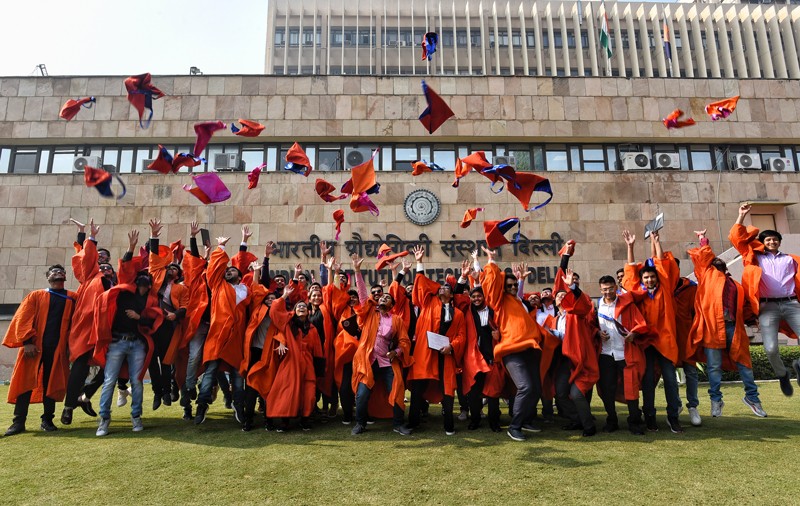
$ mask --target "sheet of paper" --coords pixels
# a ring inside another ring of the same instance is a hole
[[[450,345],[449,337],[429,331],[427,333],[427,338],[428,348],[439,351],[445,347]]]

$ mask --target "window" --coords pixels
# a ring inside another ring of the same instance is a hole
[[[248,171],[263,164],[264,162],[264,155],[265,153],[263,147],[242,149],[241,158],[244,165],[244,170]]]
[[[696,146],[691,146],[690,148],[691,170],[712,170],[713,167],[711,153],[708,146],[698,145]]]
[[[412,171],[412,163],[420,159],[417,152],[417,147],[412,145],[411,146],[405,145],[395,146],[393,170],[400,171]]]
[[[36,172],[38,152],[35,150],[17,150],[14,156],[13,169],[13,173],[27,173],[32,174]]]
[[[0,173],[8,173],[9,171],[11,155],[11,150],[7,148],[2,148],[4,149],[0,149]]]
[[[448,29],[441,32],[441,43],[443,47],[453,47],[454,38],[453,37],[453,30]]]
[[[321,28],[317,28],[316,33],[311,29],[305,29],[303,32],[303,46],[309,46],[316,45],[317,47],[321,46]]]
[[[530,48],[534,48],[535,46],[535,34],[532,32],[526,32],[526,39],[527,47]]]
[[[285,44],[285,32],[283,28],[279,29],[276,29],[274,39],[274,43],[275,47],[283,47]]]
[[[432,162],[435,163],[448,171],[455,169],[456,159],[454,147],[451,145],[434,145],[433,158]]]
[[[291,29],[289,32],[289,46],[291,47],[295,47],[299,45],[300,37],[299,30],[297,29]]]
[[[475,29],[477,30],[471,30],[470,34],[471,44],[472,47],[482,47],[481,36],[480,29]]]
[[[575,48],[576,46],[576,40],[575,35],[573,30],[568,30],[567,33],[567,38],[568,48]]]
[[[560,30],[561,29],[554,29],[553,31],[554,47],[558,49],[563,47],[563,43],[562,34]]]
[[[518,47],[516,48],[522,47],[522,40],[521,35],[519,31],[515,30],[516,31],[512,31],[512,43],[513,47]]]
[[[546,147],[546,169],[549,171],[568,171],[568,157],[566,147],[563,145],[551,145]]]
[[[466,30],[459,30],[456,34],[456,42],[458,46],[458,47],[463,48],[467,47],[467,34]]]
[[[338,147],[334,149],[327,148],[320,148],[318,158],[318,164],[316,169],[320,171],[331,171],[342,170],[341,157],[340,149]]]
[[[52,173],[66,173],[68,174],[73,172],[73,165],[75,157],[75,149],[70,150],[55,150],[52,159]],[[106,162],[104,157],[103,162],[104,166],[105,164],[117,166],[117,160],[115,159],[113,163]]]
[[[606,163],[604,157],[605,152],[602,146],[598,145],[584,145],[581,150],[582,160],[582,170],[587,171],[604,171],[606,168]]]

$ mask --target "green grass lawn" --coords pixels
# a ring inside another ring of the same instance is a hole
[[[457,435],[446,437],[435,406],[426,425],[409,438],[391,432],[390,422],[376,422],[364,435],[353,437],[340,420],[316,424],[311,432],[293,431],[282,434],[260,430],[243,433],[219,400],[211,408],[207,421],[199,427],[179,419],[182,412],[177,404],[150,412],[151,394],[146,385],[144,432],[132,434],[128,406],[114,409],[109,437],[96,438],[96,421],[76,410],[74,425],[49,435],[38,430],[41,405],[32,406],[26,434],[0,439],[0,495],[3,504],[243,504],[247,503],[302,504],[522,504],[798,504],[796,463],[800,444],[800,394],[786,399],[775,382],[759,384],[762,402],[770,417],[758,420],[741,401],[743,391],[740,385],[723,386],[726,404],[722,418],[711,419],[705,384],[700,387],[702,427],[690,427],[685,411],[682,417],[686,434],[674,435],[665,427],[663,390],[657,392],[660,432],[637,437],[624,430],[586,439],[551,424],[522,444],[488,430],[466,431],[466,422],[457,422]],[[0,405],[0,419],[3,429],[11,422],[12,406]],[[605,415],[596,395],[592,404],[600,427]],[[621,421],[626,417],[625,406],[618,405]],[[4,400],[8,387],[0,387]]]

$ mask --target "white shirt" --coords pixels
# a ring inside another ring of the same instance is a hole
[[[625,342],[624,338],[619,332],[616,325],[611,321],[606,318],[615,319],[615,311],[617,299],[608,304],[601,298],[598,304],[599,326],[601,331],[605,331],[610,337],[607,341],[602,341],[602,347],[601,354],[611,356],[616,360],[625,360],[624,349]]]
[[[488,306],[486,306],[482,309],[477,311],[477,315],[478,314],[480,319],[480,323],[482,327],[489,325],[489,310]]]
[[[233,285],[236,295],[236,303],[237,305],[247,298],[248,294],[248,287],[243,284]]]

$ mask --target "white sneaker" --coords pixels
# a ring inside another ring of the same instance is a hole
[[[688,410],[691,426],[701,426],[702,420],[696,407],[689,407]]]
[[[466,410],[461,410],[460,413],[457,418],[458,418],[459,421],[466,421],[469,417],[469,412]]]
[[[720,417],[722,414],[722,409],[724,406],[724,401],[713,401],[712,399],[711,404],[711,416],[714,417]]]
[[[752,411],[757,417],[763,417],[761,418],[767,417],[767,413],[763,409],[760,402],[751,402],[746,396],[742,400]]]
[[[121,407],[125,406],[128,402],[128,398],[131,394],[130,389],[125,389],[127,390],[118,390],[117,407]]]
[[[106,436],[109,432],[110,418],[104,419],[101,418],[96,432],[96,436],[100,437],[102,436]]]
[[[143,425],[141,417],[131,417],[133,428],[132,426],[132,431],[135,432],[139,432],[143,430]]]

